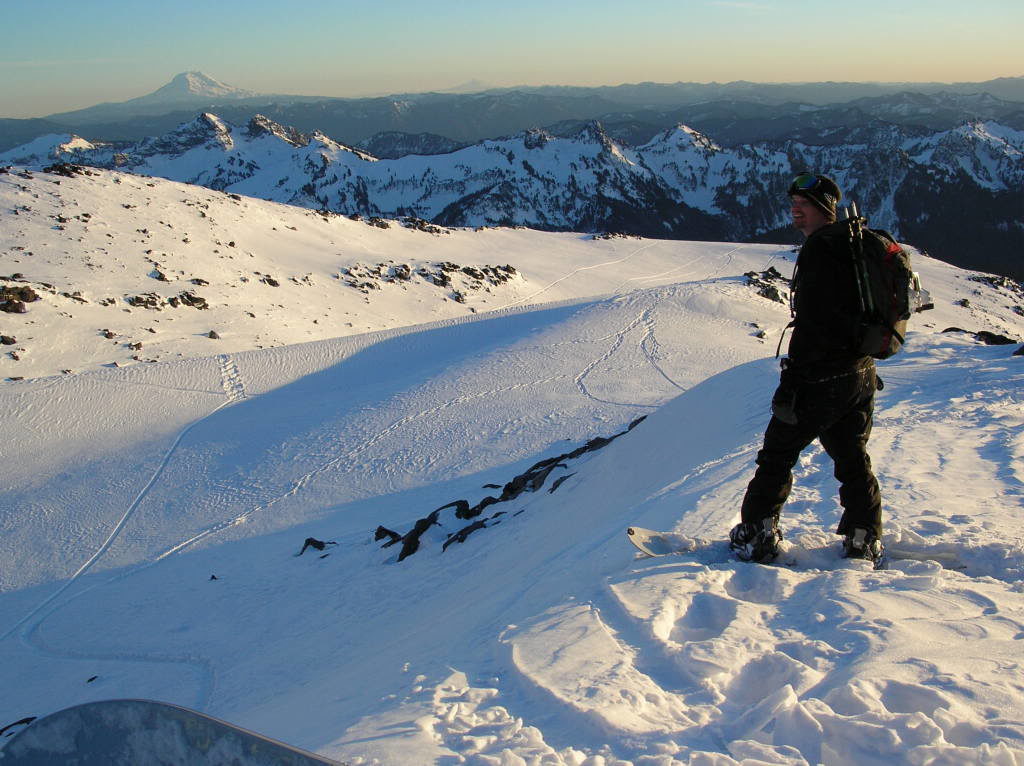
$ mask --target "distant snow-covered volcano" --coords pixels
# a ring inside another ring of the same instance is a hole
[[[200,71],[189,71],[178,74],[168,83],[152,93],[132,100],[136,103],[164,103],[224,100],[251,98],[259,96],[257,92],[238,88],[224,83]]]

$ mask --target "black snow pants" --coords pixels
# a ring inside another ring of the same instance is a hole
[[[774,401],[789,401],[788,411],[773,416],[766,430],[763,446],[757,456],[755,474],[748,486],[741,509],[741,521],[756,522],[770,516],[779,516],[793,485],[792,470],[803,450],[817,438],[834,463],[834,474],[840,485],[840,502],[844,511],[836,534],[851,534],[857,526],[870,530],[880,537],[882,533],[880,490],[866,448],[871,429],[877,379],[873,362],[868,361],[840,374],[809,380],[785,369]]]

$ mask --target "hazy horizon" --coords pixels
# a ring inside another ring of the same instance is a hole
[[[1024,75],[1017,34],[1024,25],[1024,5],[1012,0],[991,0],[977,5],[909,0],[896,6],[879,0],[861,0],[855,14],[839,14],[809,0],[697,1],[639,0],[624,13],[621,5],[603,0],[568,0],[556,6],[536,0],[522,0],[514,5],[438,0],[427,13],[413,0],[395,0],[368,15],[360,3],[312,0],[298,10],[265,0],[226,0],[216,5],[184,0],[166,8],[142,11],[129,0],[101,0],[88,4],[56,0],[5,7],[7,35],[0,57],[0,118],[38,117],[138,97],[155,91],[180,72],[199,71],[235,87],[267,94],[344,97],[450,90],[473,80],[490,87],[558,85],[588,87],[646,82],[849,82],[950,83],[977,82]]]

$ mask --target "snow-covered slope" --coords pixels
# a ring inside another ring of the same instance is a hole
[[[72,178],[0,176],[33,197],[43,223],[61,201],[81,204],[66,220],[23,230],[33,255],[4,246],[2,271],[29,270],[46,252],[80,276],[84,296],[123,269],[82,266],[105,262],[90,236],[112,234],[125,270],[155,268],[119,239],[137,228],[175,227],[152,248],[173,257],[180,281],[216,265],[228,275],[241,266],[211,254],[213,240],[236,236],[235,257],[262,273],[312,273],[324,239],[365,261],[429,251],[423,262],[512,263],[520,277],[498,286],[474,315],[461,303],[429,324],[383,323],[373,332],[258,349],[251,340],[213,350],[178,345],[181,359],[3,383],[0,527],[0,725],[95,698],[150,697],[180,703],[353,764],[851,764],[1024,762],[1021,577],[1022,358],[946,326],[1024,336],[1023,300],[1015,283],[983,279],[922,256],[916,262],[938,308],[915,319],[907,353],[880,365],[884,380],[871,447],[886,501],[887,543],[907,556],[879,573],[843,569],[834,554],[837,507],[829,460],[815,447],[802,459],[784,527],[799,563],[794,567],[737,564],[721,549],[758,449],[775,375],[774,342],[789,312],[746,283],[745,271],[791,270],[792,252],[774,246],[592,238],[512,230],[436,234],[330,218],[162,182],[105,174]],[[433,511],[461,500],[474,506],[547,458],[557,458],[535,489],[487,507],[463,543],[442,544],[474,522],[443,509],[405,561],[373,537],[379,525],[403,534]],[[317,313],[348,292],[386,317],[412,316],[434,285],[384,285],[378,290],[293,288]],[[623,535],[630,523],[716,541],[687,556],[640,560]],[[284,300],[256,299],[280,284],[240,283],[237,300],[250,308]],[[172,309],[121,311],[132,333]],[[53,339],[73,324],[76,302],[53,313]],[[75,217],[130,204],[98,226]],[[171,243],[182,221],[201,251]],[[328,544],[295,557],[310,536]],[[49,315],[33,302],[18,320]]]
[[[762,271],[778,248],[662,242],[508,229],[446,229],[410,219],[394,221],[347,218],[157,179],[94,169],[56,173],[11,169],[0,178],[0,284],[32,291],[39,299],[24,303],[25,314],[0,314],[0,333],[15,340],[0,358],[0,376],[29,378],[115,365],[227,353],[411,325],[535,302],[569,300],[612,292],[621,287]],[[1001,312],[989,311],[1001,301],[1021,298],[984,291],[960,274],[939,280],[947,306],[968,298],[984,316],[962,311],[928,321],[1005,333],[1011,329]],[[774,312],[762,328],[773,335],[785,324],[783,307],[767,304]],[[707,260],[707,255],[732,252],[727,270]],[[637,263],[643,272],[662,276],[638,283]]]
[[[358,221],[166,181],[104,171],[87,170],[69,175],[16,171],[0,175],[0,274],[10,288],[29,288],[39,299],[24,303],[25,314],[0,314],[0,333],[16,340],[0,360],[2,377],[34,377],[109,365],[207,355],[348,335],[461,316],[520,303],[538,292],[546,302],[611,290],[624,272],[605,262],[628,260],[632,252],[658,248],[635,239],[594,240],[581,234],[552,235],[510,230],[447,230],[414,221]],[[566,262],[584,269],[572,283],[559,282]],[[680,245],[696,261],[703,249]],[[606,264],[595,283],[591,266]],[[761,256],[742,262],[753,269]],[[515,269],[526,258],[529,272]],[[736,246],[714,246],[719,253]],[[675,266],[664,257],[666,272]]]

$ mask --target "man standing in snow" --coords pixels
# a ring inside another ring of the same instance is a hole
[[[793,225],[807,237],[798,257],[793,279],[793,329],[787,357],[783,359],[780,383],[772,400],[772,417],[766,429],[763,446],[756,458],[757,467],[741,506],[741,522],[730,531],[730,546],[740,559],[759,562],[774,560],[782,537],[778,525],[780,513],[793,485],[792,469],[804,448],[817,438],[834,463],[835,477],[840,483],[840,501],[844,511],[836,533],[844,536],[844,556],[878,561],[881,556],[881,502],[879,489],[866,448],[871,429],[877,381],[873,359],[856,350],[859,338],[859,301],[851,257],[849,227],[836,222],[837,205],[842,195],[836,183],[826,176],[804,173],[796,177],[788,190]]]

